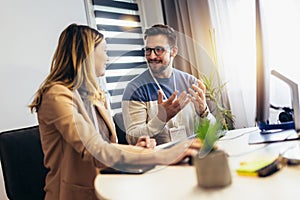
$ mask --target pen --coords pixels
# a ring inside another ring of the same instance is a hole
[[[281,169],[284,165],[284,159],[283,159],[280,157],[279,157],[273,161],[273,162],[266,166],[258,170],[257,173],[259,177],[265,177],[271,175]]]

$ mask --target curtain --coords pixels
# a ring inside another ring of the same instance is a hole
[[[208,5],[207,1],[191,0],[163,0],[163,6],[165,10],[165,17],[166,23],[178,31],[178,43],[179,51],[178,55],[175,60],[175,67],[181,70],[185,71],[194,75],[198,78],[201,73],[205,73],[207,74],[215,68],[214,63],[212,57],[212,46],[210,42],[210,19],[208,11]]]
[[[174,67],[183,71],[185,71],[199,78],[204,74],[208,77],[212,77],[214,87],[222,84],[223,82],[220,73],[216,54],[215,33],[211,26],[211,21],[208,0],[162,0],[162,4],[164,9],[166,23],[178,31],[178,45],[179,51],[174,61]],[[230,106],[227,97],[226,88],[220,99],[220,103],[224,108],[229,110]],[[211,110],[215,110],[212,105],[209,104]],[[229,121],[230,127],[234,125]]]
[[[212,74],[219,79],[220,83],[226,83],[227,93],[223,94],[222,100],[226,108],[230,109],[235,117],[235,128],[254,126],[255,124],[255,43],[253,42],[255,38],[254,9],[254,0],[221,0],[163,0],[165,11],[166,23],[179,31],[179,57],[175,62],[175,67],[197,76],[202,73],[208,76]]]
[[[220,69],[221,76],[227,83],[228,97],[230,102],[232,113],[236,116],[235,121],[236,128],[250,127],[255,125],[255,106],[256,98],[255,93],[256,89],[256,65],[255,58],[256,54],[255,47],[255,0],[224,0],[220,1],[216,0],[210,0],[209,5],[212,22],[212,25],[216,31],[216,39],[217,53]]]

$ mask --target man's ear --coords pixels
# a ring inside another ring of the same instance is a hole
[[[177,55],[178,51],[178,47],[175,45],[171,48],[170,55],[171,57],[175,57]]]

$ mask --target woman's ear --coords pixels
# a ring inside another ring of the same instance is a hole
[[[178,51],[178,47],[175,45],[171,48],[170,55],[171,57],[175,57],[177,55]]]

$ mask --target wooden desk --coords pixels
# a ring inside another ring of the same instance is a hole
[[[164,199],[162,200],[203,199],[207,200],[214,199],[229,199],[231,200],[240,199],[244,200],[249,199],[260,199],[269,200],[284,199],[288,200],[300,198],[299,190],[300,186],[300,166],[286,166],[278,172],[268,177],[263,178],[239,176],[235,171],[240,162],[255,158],[272,157],[277,156],[278,153],[291,146],[300,145],[299,141],[282,142],[278,143],[254,145],[248,145],[248,141],[249,133],[256,128],[248,128],[228,132],[224,138],[218,142],[219,148],[225,150],[229,155],[229,163],[232,174],[232,184],[224,188],[204,189],[197,186],[196,173],[193,166],[159,166],[143,175],[105,175],[99,174],[95,180],[95,185],[97,196],[101,199],[120,199],[125,200],[130,199]]]

